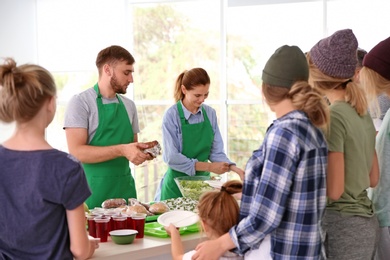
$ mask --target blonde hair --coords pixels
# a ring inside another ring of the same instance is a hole
[[[49,71],[38,65],[30,64],[25,64],[20,66],[16,66],[16,62],[11,58],[7,58],[2,66],[0,66],[0,120],[9,123],[14,121],[19,122],[26,122],[32,119],[42,107],[45,101],[56,95],[56,89],[54,80]]]
[[[365,92],[370,106],[371,113],[375,116],[379,116],[381,113],[377,98],[378,95],[384,92],[388,95],[390,95],[390,81],[382,76],[380,74],[369,68],[364,66],[359,73],[359,81]]]
[[[323,91],[341,88],[345,89],[344,101],[350,104],[360,116],[367,114],[368,105],[366,97],[364,91],[354,82],[350,79],[344,79],[332,77],[327,75],[323,73],[315,66],[310,57],[310,53],[308,53],[307,56],[309,67],[310,75],[309,79],[309,83],[316,89]]]
[[[174,94],[174,98],[175,102],[177,102],[184,99],[184,95],[181,89],[182,84],[187,90],[191,90],[195,87],[199,85],[205,85],[210,84],[210,78],[207,72],[202,68],[194,68],[192,69],[187,71],[183,71],[177,78],[175,83]]]
[[[263,95],[269,104],[276,104],[286,98],[291,99],[293,106],[298,110],[305,112],[309,119],[315,126],[320,128],[327,129],[328,124],[329,120],[329,112],[328,107],[325,100],[322,96],[320,92],[314,89],[305,81],[296,81],[290,89],[283,87],[275,86],[263,83],[262,89]]]
[[[229,229],[238,223],[239,215],[239,206],[236,200],[232,195],[233,194],[241,192],[243,185],[241,181],[235,180],[231,180],[224,183],[220,191],[212,191],[204,193],[201,197],[198,204],[198,211],[199,216],[212,230],[215,235],[220,236],[224,234],[229,231]]]

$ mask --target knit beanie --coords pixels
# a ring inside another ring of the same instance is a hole
[[[390,80],[390,37],[378,43],[372,50],[370,50],[365,56],[363,62],[363,66],[365,66],[373,70],[379,74],[383,77],[389,80]]]
[[[265,66],[263,70],[262,77],[263,82],[270,85],[283,87],[290,88],[295,82],[300,80],[307,81],[309,76],[309,72],[308,65],[306,58],[304,54],[298,46],[292,46],[284,45],[276,50],[274,54],[270,57]]]
[[[338,30],[330,36],[321,40],[315,45],[314,45],[310,51],[310,57],[315,66],[323,73],[331,77],[345,79],[352,78],[354,75],[357,63],[357,58],[356,53],[358,46],[358,42],[351,29]]]

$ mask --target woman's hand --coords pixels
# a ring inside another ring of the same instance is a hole
[[[218,174],[222,174],[229,171],[229,163],[225,162],[213,162],[211,163],[210,164],[210,170],[208,171]]]
[[[196,253],[192,256],[192,260],[216,260],[220,258],[224,253],[225,252],[231,249],[235,248],[235,245],[231,239],[229,233],[225,233],[224,235],[215,240],[209,240],[201,243],[197,245],[196,249]]]
[[[192,256],[192,260],[217,260],[223,255],[224,251],[225,250],[221,248],[219,243],[215,240],[210,240],[201,243],[197,245],[196,249],[196,253]]]

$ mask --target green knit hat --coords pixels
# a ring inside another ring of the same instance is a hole
[[[292,46],[284,45],[276,50],[274,54],[270,57],[265,66],[263,70],[262,78],[263,82],[270,85],[283,87],[290,88],[297,81],[308,81],[309,75],[309,70],[306,58],[304,54],[298,46]]]

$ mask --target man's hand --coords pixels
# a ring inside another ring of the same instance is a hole
[[[122,145],[121,154],[125,157],[131,162],[135,165],[139,165],[143,163],[144,161],[149,160],[151,159],[149,154],[145,154],[142,150],[147,148],[150,146],[144,143],[140,143],[136,142],[138,143],[133,143]]]

